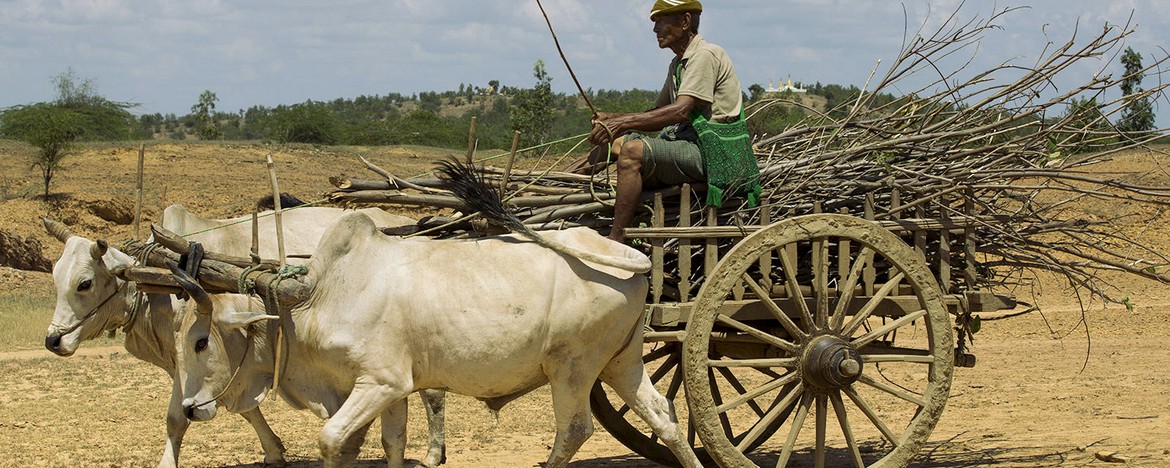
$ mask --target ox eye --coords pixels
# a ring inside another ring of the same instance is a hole
[[[77,289],[79,292],[88,290],[91,288],[92,284],[92,280],[84,280],[78,284]]]
[[[208,340],[206,337],[198,339],[195,343],[195,348],[194,348],[196,352],[201,352],[205,350],[208,345]]]

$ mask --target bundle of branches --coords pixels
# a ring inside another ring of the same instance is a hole
[[[773,136],[758,139],[766,193],[772,204],[801,213],[814,201],[823,201],[826,211],[845,207],[854,213],[867,193],[889,209],[875,218],[899,216],[899,198],[959,214],[961,206],[974,202],[978,214],[998,216],[1008,221],[981,227],[979,250],[989,255],[986,265],[996,274],[985,279],[996,284],[1015,283],[1024,270],[1047,270],[1066,277],[1070,284],[1110,299],[1108,284],[1100,281],[1100,269],[1117,269],[1170,284],[1170,277],[1162,273],[1168,257],[1144,245],[1135,226],[1155,221],[1169,204],[1170,186],[1147,187],[1125,182],[1136,174],[1102,174],[1086,169],[1124,151],[1142,148],[1162,137],[1163,129],[1140,132],[1126,131],[1111,123],[1138,104],[1162,97],[1167,84],[1161,81],[1165,56],[1133,75],[1155,77],[1159,85],[1112,99],[1104,97],[1131,76],[1117,76],[1102,68],[1086,80],[1061,91],[1054,86],[1071,70],[1093,59],[1111,65],[1133,29],[1108,25],[1085,43],[1075,36],[1058,47],[1051,47],[1032,67],[1009,63],[960,79],[967,67],[944,73],[936,64],[976,46],[1000,17],[1014,10],[1007,8],[989,18],[960,24],[954,15],[932,36],[919,35],[905,46],[893,64],[871,89],[842,107]],[[1149,206],[1144,220],[1132,212],[1086,218],[1083,212],[1070,209],[1072,202],[1085,203],[1091,198]],[[899,99],[878,105],[876,99],[885,91],[903,88],[927,75],[935,77]]]
[[[1096,198],[1153,206],[1155,216],[1170,204],[1170,187],[1150,187],[1124,182],[1119,174],[1102,174],[1084,170],[1121,152],[1147,146],[1162,136],[1162,131],[1125,132],[1110,122],[1139,103],[1161,98],[1166,85],[1160,82],[1165,56],[1133,75],[1159,78],[1156,86],[1107,100],[1105,91],[1116,89],[1127,78],[1102,71],[1063,91],[1054,85],[1092,59],[1111,64],[1133,29],[1108,25],[1086,42],[1074,37],[1058,47],[1052,46],[1030,67],[1007,62],[984,72],[968,71],[980,39],[997,28],[995,21],[1015,10],[1008,8],[986,18],[960,22],[957,11],[934,34],[914,34],[885,73],[850,101],[770,136],[758,136],[755,142],[768,211],[788,216],[819,211],[846,212],[879,220],[924,215],[999,219],[979,226],[985,272],[979,282],[992,286],[1017,282],[1022,270],[1041,269],[1063,275],[1072,284],[1110,299],[1108,285],[1100,282],[1100,269],[1121,270],[1170,284],[1170,277],[1160,272],[1170,261],[1126,228],[1142,221],[1131,217],[1099,217],[1088,219],[1068,208],[1072,202]],[[592,177],[553,171],[512,171],[510,163],[507,168],[484,167],[485,178],[498,186],[527,224],[542,230],[578,225],[606,228],[613,195],[612,173]],[[335,179],[332,200],[341,204],[390,203],[465,209],[457,199],[442,190],[438,178],[399,179],[370,165],[387,179],[374,182]],[[759,211],[740,204],[722,206],[720,224],[759,222]],[[797,104],[779,99],[757,103],[748,109],[749,118],[770,106]],[[951,72],[942,68],[969,51],[970,58]],[[915,89],[892,100],[880,98],[900,89]],[[658,192],[667,196],[680,194],[677,187]],[[664,216],[678,219],[678,209]]]

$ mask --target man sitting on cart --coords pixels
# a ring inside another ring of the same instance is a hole
[[[587,159],[595,171],[608,162],[616,162],[617,182],[614,218],[609,238],[624,243],[626,228],[634,217],[643,186],[658,187],[693,182],[708,182],[707,205],[720,206],[724,195],[733,192],[745,193],[753,206],[757,204],[760,190],[758,169],[744,122],[742,92],[734,66],[725,51],[719,46],[706,41],[698,32],[702,4],[696,0],[657,0],[650,13],[659,47],[673,51],[675,56],[670,63],[667,78],[653,109],[639,113],[600,113],[594,121],[589,141],[597,146]],[[659,132],[655,137],[632,131]]]

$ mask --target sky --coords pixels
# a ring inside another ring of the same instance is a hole
[[[485,87],[491,79],[515,87],[531,87],[534,62],[544,59],[556,91],[572,93],[577,91],[559,56],[535,0],[281,0],[0,0],[0,108],[55,99],[52,78],[72,69],[78,78],[90,80],[99,94],[111,100],[139,103],[132,113],[188,114],[204,89],[216,93],[218,111],[232,112],[256,105],[269,106],[383,94],[454,90],[464,83]],[[956,11],[961,19],[985,18],[1006,8],[1023,7],[1002,17],[974,51],[972,69],[986,69],[1005,62],[1033,64],[1050,42],[1060,44],[1075,37],[1086,41],[1109,23],[1135,29],[1125,41],[1150,62],[1170,50],[1170,0],[994,0],[706,0],[700,31],[706,39],[724,47],[735,63],[743,88],[787,81],[863,86],[872,72],[890,64],[908,35],[923,27],[930,32]],[[574,71],[585,89],[658,89],[672,54],[657,47],[648,17],[651,0],[542,0]],[[1061,75],[1065,83],[1081,83],[1101,69],[1119,75],[1121,64],[1109,58],[1087,61]],[[1170,102],[1158,101],[1158,114],[1170,114]],[[1170,127],[1170,116],[1159,115],[1159,127]]]

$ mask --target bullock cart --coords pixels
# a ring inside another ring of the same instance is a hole
[[[940,417],[948,396],[954,367],[975,365],[966,347],[972,326],[972,313],[1013,307],[1013,300],[980,289],[980,268],[974,260],[980,226],[998,221],[993,217],[975,215],[961,196],[924,203],[901,203],[897,191],[878,196],[868,195],[859,213],[843,208],[827,214],[818,203],[804,213],[777,213],[766,200],[760,207],[722,210],[700,204],[702,187],[681,186],[647,194],[652,210],[646,222],[626,232],[651,257],[650,288],[644,314],[645,366],[658,391],[675,402],[680,419],[687,424],[689,441],[702,458],[720,466],[786,466],[790,460],[808,458],[816,466],[905,466],[922,447]],[[199,258],[199,280],[209,292],[251,290],[288,306],[308,295],[301,283],[282,280],[273,263],[206,252],[156,225],[153,236],[166,250],[132,242],[123,246],[149,266],[129,269],[126,276],[153,290],[178,291],[172,277],[158,268],[179,263],[190,272],[192,259]],[[606,386],[599,382],[592,389],[591,406],[599,423],[627,447],[652,460],[673,465],[674,457]],[[469,208],[440,194],[442,205]],[[444,235],[476,236],[475,232],[447,230]]]
[[[899,190],[871,191],[857,207],[835,206],[831,213],[818,203],[782,212],[766,200],[757,208],[745,208],[735,199],[720,209],[701,205],[703,187],[684,185],[649,193],[644,197],[649,213],[626,235],[651,258],[650,287],[644,318],[645,364],[659,392],[676,403],[680,417],[688,422],[690,442],[702,457],[721,466],[784,466],[791,457],[810,458],[815,466],[904,466],[919,451],[937,422],[949,394],[953,367],[974,366],[975,358],[967,350],[974,313],[1013,308],[1015,301],[980,288],[986,282],[975,259],[979,228],[998,221],[995,216],[976,216],[974,205],[961,193],[914,202],[902,202]],[[509,178],[532,176],[488,167],[481,171],[490,184],[529,194],[510,199],[515,211],[535,230],[584,225],[606,230],[604,211],[607,194],[558,193],[554,187],[509,182]],[[356,181],[334,178],[333,200],[343,205],[393,204],[477,210],[438,191],[441,180],[411,179],[411,194],[390,175],[387,181]],[[598,382],[590,395],[594,414],[604,428],[632,450],[659,463],[674,464],[673,456],[604,384]],[[439,219],[439,235],[470,235],[449,219]],[[570,181],[573,175],[557,173],[540,177]],[[550,199],[569,202],[550,209]],[[557,212],[573,214],[553,222]]]

